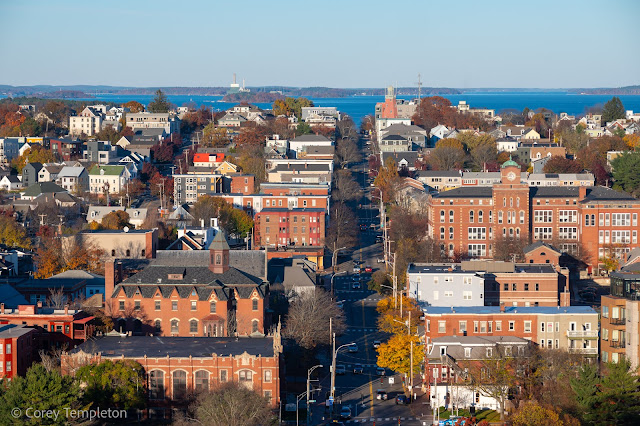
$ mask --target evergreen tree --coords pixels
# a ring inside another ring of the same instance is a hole
[[[606,103],[603,108],[601,120],[603,124],[609,122],[613,121],[617,119],[625,118],[625,109],[619,97],[614,97]]]
[[[26,417],[26,409],[30,407],[35,411],[60,410],[60,415],[56,418],[47,419],[47,418],[38,419],[37,424],[68,424],[64,409],[68,408],[75,409],[79,408],[79,389],[73,378],[68,376],[62,376],[58,371],[48,371],[40,364],[35,364],[29,369],[24,377],[15,377],[5,386],[0,386],[1,391],[0,400],[0,424],[14,425],[34,422]],[[22,412],[11,411],[17,408]]]
[[[637,377],[631,370],[631,364],[625,357],[617,363],[611,363],[607,364],[607,373],[601,381],[598,392],[596,395],[596,408],[597,424],[618,425],[624,425],[637,424],[640,417],[640,384]]]
[[[640,152],[628,152],[615,158],[611,163],[613,171],[613,176],[615,181],[614,188],[623,190],[633,195],[640,195]]]
[[[598,390],[598,385],[600,381],[596,368],[590,364],[586,364],[581,367],[577,378],[570,379],[571,387],[575,394],[575,398],[582,414],[582,419],[586,422],[592,422],[595,415],[595,408],[596,394]]]
[[[154,100],[148,105],[148,110],[153,113],[164,113],[168,112],[170,108],[170,104],[165,94],[159,89],[156,92]]]
[[[91,404],[95,407],[115,407],[122,409],[143,408],[145,401],[145,383],[144,372],[141,365],[135,361],[127,360],[114,362],[107,360],[95,365],[88,365],[79,369],[76,376],[84,386],[84,392],[83,399],[87,404]]]

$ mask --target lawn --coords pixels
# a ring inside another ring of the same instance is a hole
[[[498,411],[493,410],[485,409],[487,410],[476,411],[475,415],[477,422],[482,420],[486,420],[489,422],[493,422],[500,421],[500,415]],[[445,410],[443,406],[439,408],[440,414],[439,418],[444,420],[450,418],[451,414],[451,410]],[[469,411],[465,409],[460,409],[458,415],[462,417],[469,417],[471,416]]]

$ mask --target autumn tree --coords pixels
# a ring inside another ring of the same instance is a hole
[[[602,116],[601,121],[603,124],[617,120],[625,118],[625,110],[622,102],[619,97],[614,97],[605,104],[602,111]]]
[[[137,113],[142,112],[145,110],[144,105],[134,100],[133,100],[123,104],[122,107],[127,108],[128,108],[131,113]]]
[[[561,156],[552,156],[546,163],[543,169],[544,173],[580,173],[583,169],[581,163],[571,159]]]
[[[384,202],[389,202],[395,199],[395,190],[400,180],[398,173],[398,169],[397,164],[393,158],[390,156],[385,159],[384,166],[380,167],[377,175],[374,181],[374,185],[382,192],[382,198]]]
[[[13,159],[11,163],[13,168],[20,174],[26,163],[45,163],[54,162],[55,158],[52,152],[46,149],[40,145],[34,145],[31,147],[24,151],[22,155]]]
[[[456,139],[451,138],[438,141],[435,148],[431,151],[431,155],[428,158],[428,162],[435,170],[458,170],[463,168],[466,156],[462,143]]]
[[[220,128],[216,127],[214,123],[210,123],[204,127],[203,132],[203,136],[202,140],[200,144],[205,147],[223,147],[229,144],[230,139],[227,133],[227,129],[222,127]]]
[[[125,227],[133,228],[130,222],[130,217],[128,213],[123,210],[117,210],[112,212],[111,212],[104,216],[101,222],[101,228],[111,230],[121,230]]]
[[[369,290],[377,291],[380,294],[387,294],[391,291],[388,287],[392,287],[392,282],[391,278],[388,273],[384,270],[378,270],[373,272],[370,279],[367,284]]]
[[[628,134],[623,137],[623,140],[626,144],[628,149],[633,151],[637,150],[640,146],[640,134]]]
[[[378,329],[387,333],[394,334],[415,334],[415,330],[423,323],[419,320],[422,315],[422,310],[416,305],[416,300],[403,294],[399,291],[395,300],[391,295],[379,301],[376,309],[379,314],[378,321]]]
[[[419,336],[413,335],[409,335],[405,334],[394,334],[387,342],[383,343],[376,349],[377,353],[377,365],[405,375],[409,375],[411,364],[411,347],[413,342],[413,374],[420,374],[420,356],[423,352],[422,341]]]
[[[510,390],[517,385],[516,367],[515,365],[516,361],[513,357],[506,354],[504,348],[497,346],[492,350],[492,355],[486,359],[470,365],[468,372],[468,386],[484,395],[493,399],[498,403],[501,421],[505,420],[505,409]]]
[[[344,312],[331,298],[330,293],[316,287],[315,291],[304,293],[300,295],[294,295],[285,321],[284,336],[294,339],[298,345],[308,350],[316,348],[317,346],[330,343],[328,331],[330,327],[330,318],[333,331],[338,335],[342,334],[346,329]]]
[[[163,91],[159,89],[155,92],[155,96],[153,101],[149,103],[148,108],[149,112],[154,113],[166,113],[170,110],[171,105]]]
[[[249,215],[242,210],[236,209],[222,198],[205,195],[198,198],[197,202],[191,207],[191,213],[196,223],[203,221],[205,224],[209,224],[212,218],[217,218],[219,225],[229,234],[235,234],[242,237],[246,237],[253,227],[253,221]]]
[[[543,137],[547,137],[550,126],[546,120],[543,113],[540,112],[533,115],[525,124],[527,126],[532,128]]]
[[[366,115],[366,116],[362,118],[360,128],[361,132],[366,133],[372,133],[375,129],[375,116],[373,115]]]
[[[346,170],[338,170],[333,173],[333,182],[332,199],[338,201],[350,201],[360,199],[362,196],[362,190],[359,184],[355,180],[350,171]]]
[[[267,181],[265,163],[266,163],[264,150],[261,145],[248,145],[250,146],[239,147],[237,153],[230,159],[241,168],[243,173],[253,175],[255,180],[254,189],[257,193],[260,189],[260,184]]]
[[[18,224],[12,216],[0,215],[0,244],[2,244],[11,247],[26,249],[31,249],[31,242],[26,233],[25,228]]]
[[[511,417],[511,421],[514,426],[564,426],[564,423],[555,409],[547,408],[533,402],[527,402],[520,406],[515,414]]]

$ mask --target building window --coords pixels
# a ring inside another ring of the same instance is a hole
[[[192,320],[190,320],[190,333],[197,333],[198,331],[198,321],[194,319]]]
[[[186,395],[187,387],[186,372],[181,370],[177,370],[173,372],[173,399],[183,399]]]
[[[155,310],[157,311],[161,310],[161,301],[157,300],[155,302]]]
[[[164,399],[165,395],[164,386],[164,372],[160,370],[153,370],[149,372],[149,395],[150,399]]]
[[[438,333],[445,333],[446,331],[446,321],[438,321]]]
[[[258,299],[253,299],[252,302],[252,310],[254,311],[258,311]]]
[[[451,210],[449,212],[449,223],[454,223],[454,212],[455,211]]]
[[[197,301],[191,301],[191,310],[193,311],[197,310]]]
[[[241,370],[239,373],[239,382],[252,382],[252,371],[250,370]]]
[[[155,322],[155,330],[156,332],[160,332],[161,330],[161,321],[160,319],[156,319]]]
[[[501,321],[496,321],[496,331],[501,331]]]
[[[178,309],[178,302],[176,301],[172,301],[172,311],[177,311]]]
[[[258,325],[259,327],[259,321],[257,320],[253,320],[252,323],[252,333],[256,333],[259,332]]]
[[[471,349],[470,347],[466,347],[464,348],[465,356],[466,358],[470,358],[471,356]]]
[[[268,390],[267,390],[265,391],[264,392],[264,396],[268,403],[269,404],[271,404],[272,400],[272,391]]]
[[[509,285],[508,283],[504,283],[503,288],[504,286],[504,291],[509,291]]]
[[[272,380],[272,374],[271,370],[268,369],[264,371],[264,381],[267,382],[271,382]]]
[[[141,302],[139,301],[134,301],[134,309],[136,310],[140,310],[141,306]]]
[[[513,283],[512,286],[512,291],[517,291],[517,283]]]
[[[529,291],[529,285],[528,283],[524,283],[524,291]]]
[[[198,370],[195,374],[195,390],[198,392],[206,391],[209,390],[209,375],[208,371],[202,370]]]
[[[531,321],[524,321],[524,332],[529,333],[531,332]]]
[[[210,313],[216,313],[216,305],[217,305],[215,301],[211,301],[210,304]]]
[[[177,319],[173,319],[172,321],[171,319],[171,333],[178,333],[179,331],[179,322]]]
[[[509,321],[509,331],[514,331],[515,329],[515,322],[513,321]]]
[[[536,283],[535,286],[535,291],[538,292],[539,290],[539,283]]]
[[[125,307],[125,302],[121,300],[120,302],[119,300],[119,309],[120,311],[124,311]]]
[[[459,329],[461,333],[465,333],[467,331],[466,328],[466,321],[459,321]]]
[[[463,291],[463,300],[472,300],[472,292],[470,291]]]

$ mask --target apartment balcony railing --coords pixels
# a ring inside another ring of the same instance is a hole
[[[624,341],[610,341],[610,347],[615,348],[625,348],[626,346],[626,342]]]
[[[615,325],[625,325],[626,323],[626,318],[610,318],[610,324]]]
[[[571,339],[571,338],[575,338],[580,339],[578,338],[591,339],[597,339],[598,337],[598,332],[594,330],[569,331],[568,329],[567,333],[567,337]]]
[[[597,355],[598,353],[598,348],[596,347],[592,347],[586,348],[579,347],[575,348],[569,348],[569,351],[574,353],[578,353],[592,355]]]

